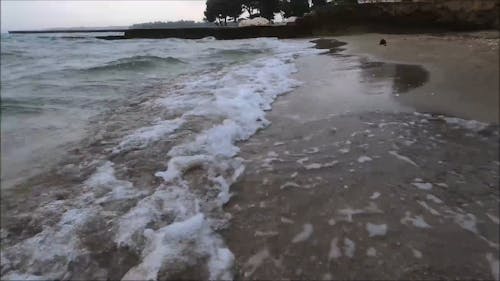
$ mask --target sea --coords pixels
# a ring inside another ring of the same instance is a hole
[[[174,39],[152,40],[102,40],[94,38],[94,34],[74,33],[68,34],[1,34],[1,190],[2,194],[1,263],[1,277],[6,280],[19,279],[43,280],[52,279],[108,279],[139,280],[189,278],[233,279],[234,256],[218,233],[229,226],[230,216],[222,209],[232,196],[231,187],[245,171],[245,159],[238,156],[238,144],[271,124],[265,117],[277,97],[290,92],[301,83],[292,77],[297,70],[295,62],[299,57],[316,55],[319,51],[307,40],[280,40],[273,38],[221,41],[210,38],[195,40]]]

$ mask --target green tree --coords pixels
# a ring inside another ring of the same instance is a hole
[[[274,14],[280,12],[281,5],[279,0],[260,0],[259,11],[260,9],[260,16],[261,16],[271,21],[274,19]]]
[[[218,21],[218,25],[227,25],[227,19],[232,17],[235,22],[241,14],[242,10],[241,2],[237,0],[207,0],[206,5],[206,9],[204,13],[206,21],[211,22]]]
[[[327,4],[327,1],[325,0],[312,0],[312,2],[313,8],[317,8],[323,6]]]
[[[258,0],[242,0],[241,3],[243,10],[244,10],[249,14],[249,18],[252,18],[258,15],[259,14],[258,12],[260,5],[260,1]]]
[[[358,0],[333,0],[332,3],[339,5],[356,5],[358,4]]]
[[[281,7],[285,17],[290,17],[292,16],[301,17],[306,13],[310,11],[309,2],[308,0],[283,0]]]

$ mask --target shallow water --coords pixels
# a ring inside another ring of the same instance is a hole
[[[2,169],[2,196],[2,260],[1,275],[7,279],[141,279],[172,278],[197,274],[192,278],[231,279],[233,256],[216,231],[227,226],[228,217],[221,208],[230,198],[229,186],[244,172],[243,159],[235,157],[239,150],[235,143],[246,139],[269,124],[265,116],[275,98],[290,91],[300,83],[290,76],[296,71],[294,62],[297,57],[318,53],[308,41],[280,41],[276,39],[217,41],[210,38],[199,40],[137,40],[103,41],[91,38],[67,38],[31,35],[2,37]]]
[[[257,58],[273,55],[279,47],[276,40],[232,41],[223,42],[210,39],[194,40],[140,40],[108,41],[95,39],[89,34],[79,34],[77,38],[67,38],[62,35],[2,35],[1,71],[2,89],[2,187],[9,187],[20,180],[41,172],[58,160],[68,148],[61,147],[72,142],[76,142],[83,138],[94,116],[119,107],[132,99],[145,99],[164,93],[165,87],[174,86],[170,81],[183,75],[187,78],[198,76],[203,79],[205,73],[215,73],[227,67],[244,63]]]

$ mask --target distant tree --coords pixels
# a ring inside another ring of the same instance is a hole
[[[218,21],[218,25],[227,25],[227,19],[232,18],[235,22],[242,12],[242,6],[240,1],[236,0],[207,0],[206,5],[206,9],[204,13],[206,21],[211,22]]]
[[[260,12],[260,16],[265,18],[271,21],[274,19],[274,14],[280,12],[281,8],[281,5],[279,0],[260,0],[259,10]]]
[[[258,15],[259,14],[258,11],[260,7],[260,1],[258,0],[243,0],[241,1],[242,9],[245,11],[249,14],[249,18],[252,18]]]
[[[317,8],[323,6],[327,4],[327,0],[312,0],[312,6],[313,8]]]
[[[281,9],[284,14],[284,17],[288,17],[287,18],[292,16],[301,17],[306,13],[310,12],[309,1],[307,0],[283,0],[281,3]]]
[[[182,20],[178,21],[172,21],[164,22],[158,21],[154,22],[140,23],[131,25],[130,28],[135,29],[145,29],[166,28],[172,28],[193,27],[202,27],[213,26],[213,24],[212,23],[202,22],[198,22],[187,20]]]
[[[227,7],[227,15],[232,18],[235,23],[237,20],[243,12],[242,7],[242,1],[240,0],[225,0]]]
[[[337,5],[356,5],[358,4],[358,0],[332,0],[332,4],[333,3]]]

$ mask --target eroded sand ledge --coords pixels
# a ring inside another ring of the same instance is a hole
[[[241,145],[241,157],[248,159],[245,177],[231,188],[235,195],[226,208],[233,216],[230,227],[222,234],[237,260],[236,277],[244,279],[438,279],[498,279],[498,168],[498,126],[463,119],[473,119],[496,123],[498,119],[498,39],[488,39],[483,36],[457,34],[444,36],[368,34],[336,38],[349,43],[346,47],[334,43],[335,53],[299,59],[297,78],[304,84],[292,93],[278,99],[268,115],[272,125]],[[376,45],[383,37],[390,43],[387,48]],[[457,119],[439,115],[462,117]]]

